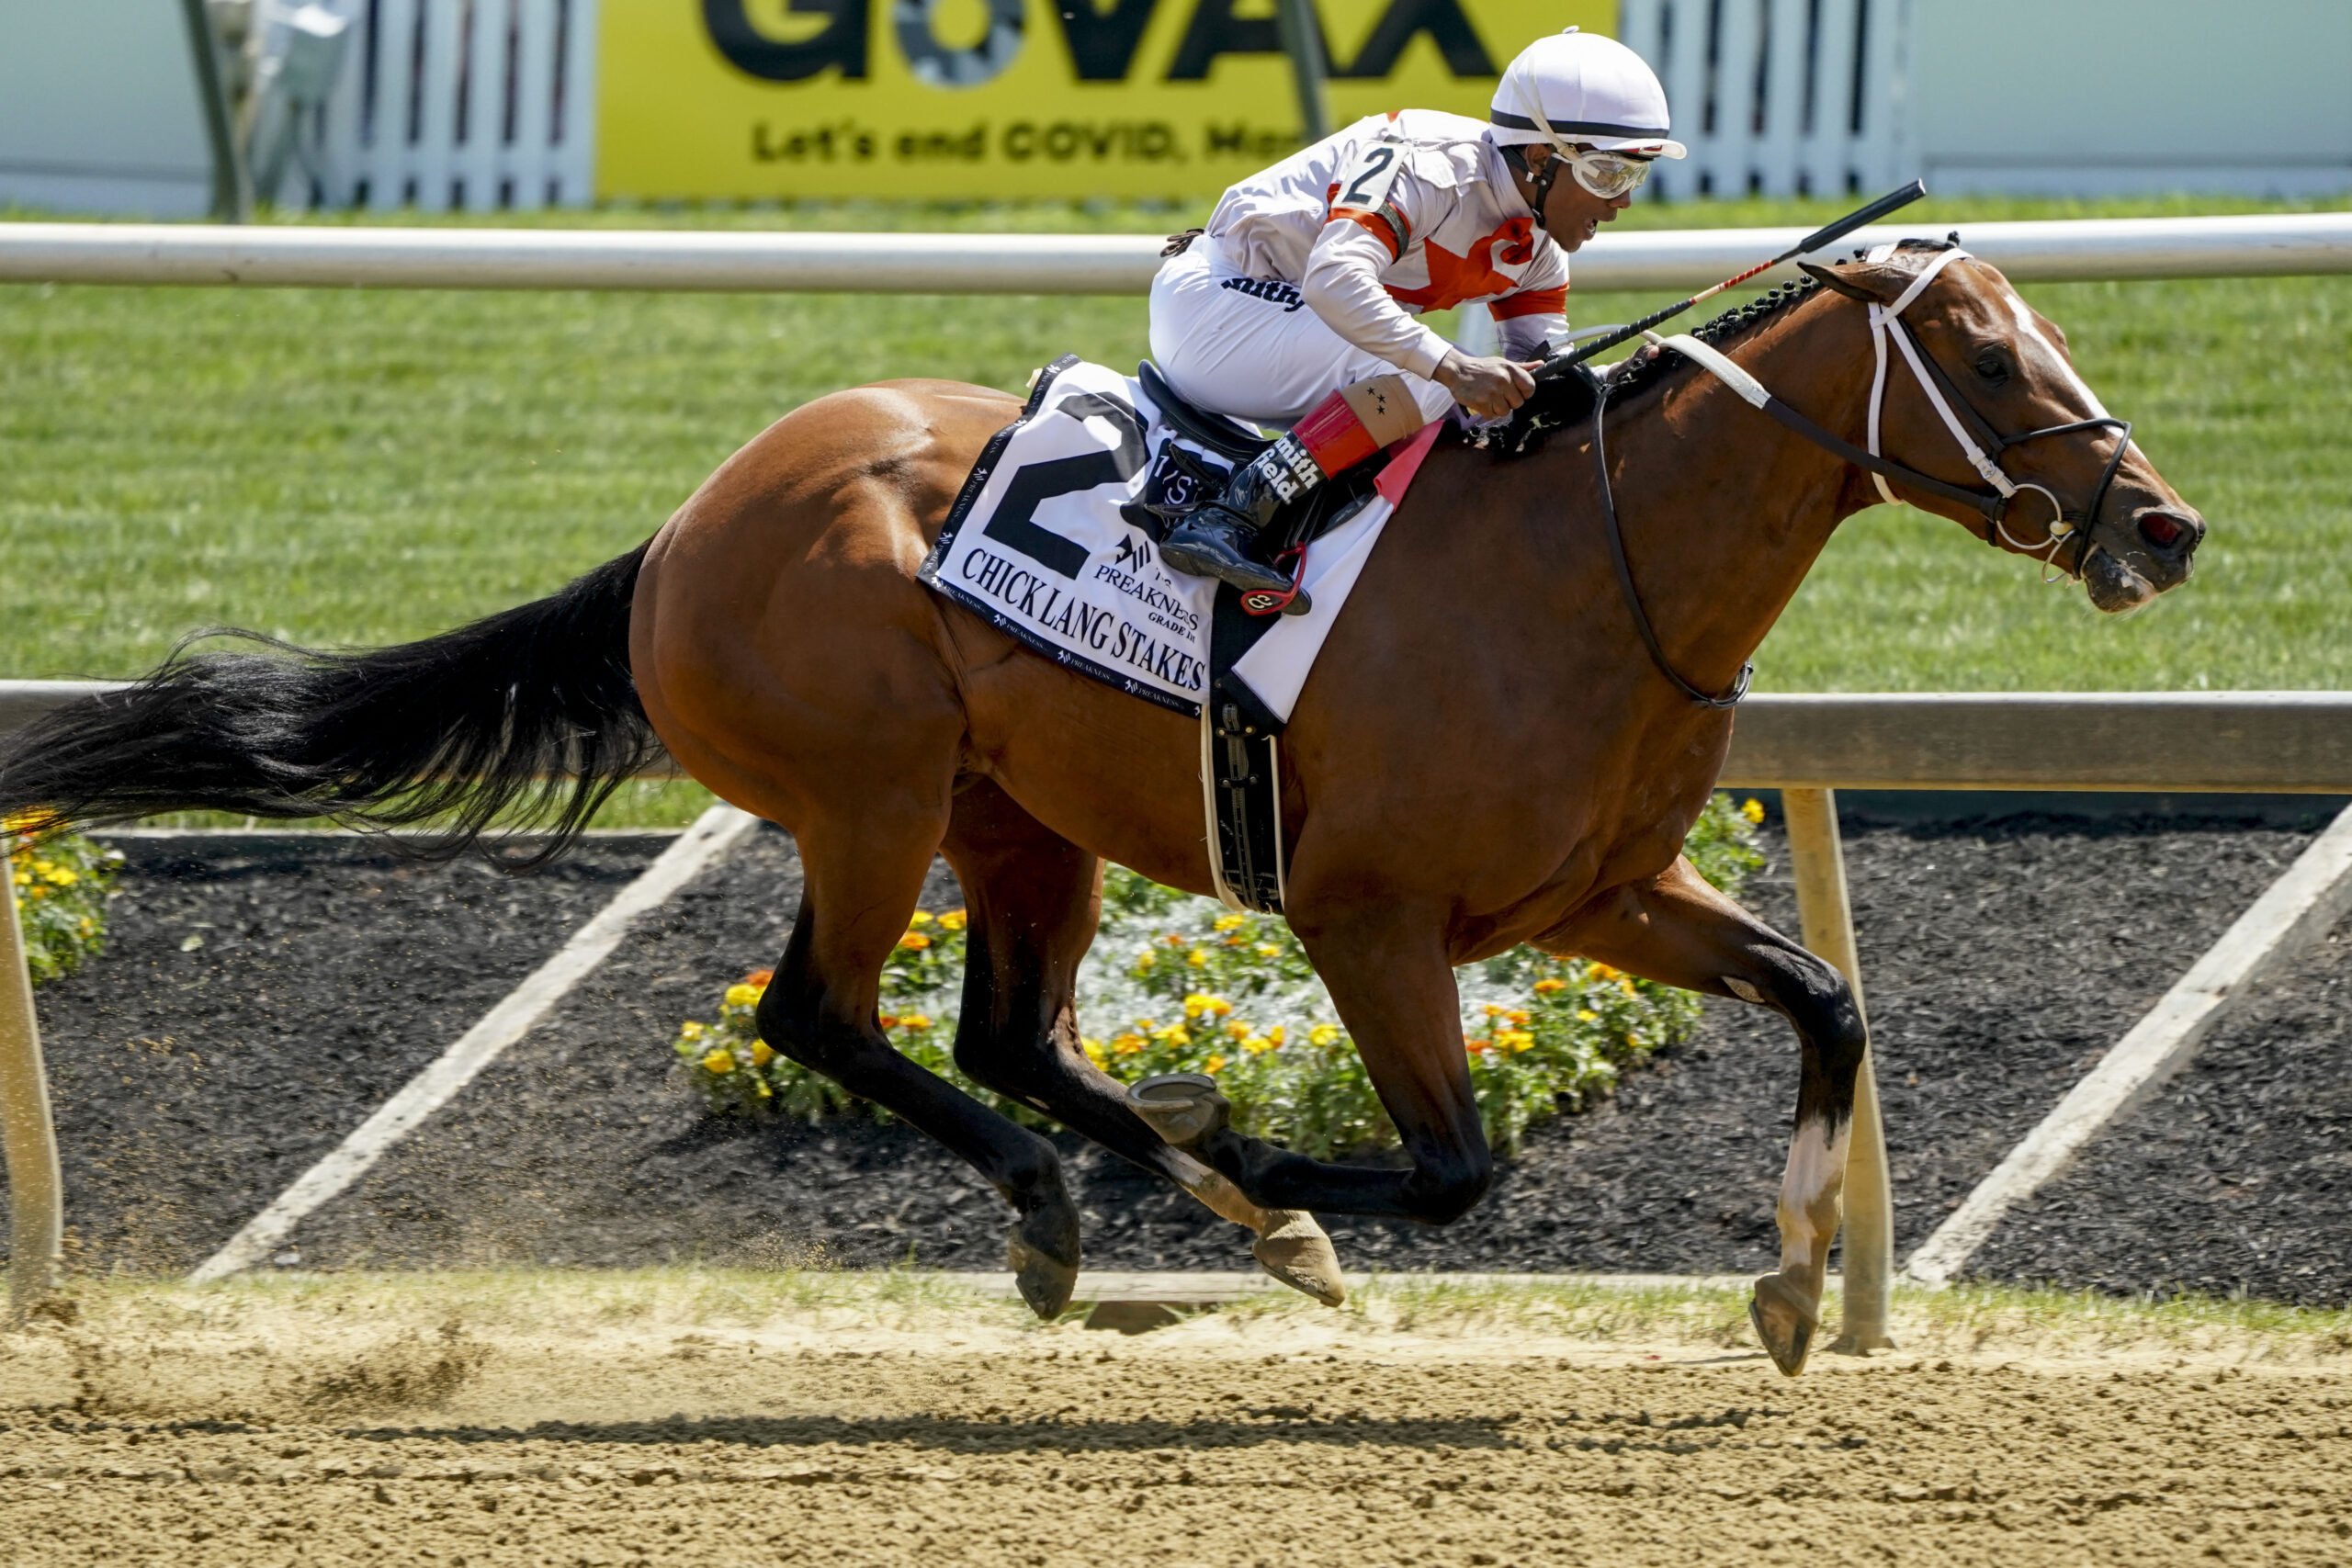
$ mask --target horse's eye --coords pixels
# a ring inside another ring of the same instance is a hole
[[[1973,367],[1980,378],[1989,384],[1999,386],[2010,378],[2011,370],[2007,357],[1999,349],[1988,347],[1979,352],[1973,362]]]

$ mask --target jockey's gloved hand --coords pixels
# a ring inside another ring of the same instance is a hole
[[[1474,414],[1488,418],[1505,417],[1525,401],[1534,389],[1533,366],[1497,356],[1470,356],[1453,348],[1448,351],[1434,371],[1432,378],[1447,389],[1462,406]]]

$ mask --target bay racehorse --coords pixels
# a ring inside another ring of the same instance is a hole
[[[757,1020],[772,1045],[922,1129],[984,1172],[1014,1211],[1010,1250],[1024,1297],[1043,1315],[1066,1305],[1080,1262],[1080,1224],[1051,1145],[899,1055],[877,1026],[877,977],[940,852],[958,874],[973,920],[956,1060],[975,1080],[1027,1103],[1292,1248],[1294,1282],[1331,1294],[1328,1246],[1302,1210],[1447,1223],[1480,1201],[1492,1170],[1466,1066],[1453,968],[1523,942],[1782,1013],[1802,1046],[1793,1134],[1779,1201],[1782,1258],[1758,1282],[1753,1318],[1779,1366],[1795,1372],[1812,1338],[1836,1227],[1863,1020],[1838,972],[1706,886],[1679,852],[1726,754],[1730,689],[1841,519],[1891,493],[2079,579],[2099,610],[2127,611],[2186,579],[2204,528],[2071,367],[2063,339],[1990,265],[1917,242],[1832,267],[1700,333],[1733,363],[1712,372],[1667,354],[1611,387],[1600,425],[1579,411],[1537,444],[1546,390],[1518,419],[1515,460],[1458,444],[1437,448],[1374,552],[1299,699],[1283,746],[1288,913],[1410,1155],[1409,1169],[1319,1162],[1209,1123],[1170,1145],[1080,1050],[1074,979],[1095,930],[1104,860],[1195,894],[1210,890],[1195,724],[1061,669],[919,585],[915,574],[980,448],[1020,406],[1000,391],[933,379],[890,382],[829,395],[780,419],[713,473],[649,543],[543,600],[422,642],[371,651],[181,652],[130,691],[57,710],[0,754],[0,807],[85,822],[183,807],[382,824],[454,820],[451,846],[520,818],[553,831],[533,860],[551,855],[658,746],[720,796],[796,835],[807,889]]]

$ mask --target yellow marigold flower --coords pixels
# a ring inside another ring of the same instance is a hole
[[[1191,950],[1187,955],[1187,962],[1190,966],[1197,968],[1205,967],[1208,961],[1208,955],[1204,950],[1196,947]]]
[[[69,868],[61,866],[53,866],[46,873],[46,879],[54,886],[71,886],[79,880],[78,874]]]
[[[1271,943],[1258,943],[1255,948],[1256,955],[1261,958],[1272,959],[1280,957],[1282,950],[1278,945]]]
[[[1243,913],[1234,912],[1221,916],[1215,920],[1213,927],[1214,931],[1219,933],[1228,932],[1238,929],[1248,924],[1249,917]]]
[[[1484,1015],[1490,1019],[1502,1016],[1505,1010],[1498,1004],[1489,1003],[1482,1005],[1481,1010]]]
[[[772,1098],[772,1091],[765,1080],[756,1080],[755,1085],[755,1093],[762,1098]]]
[[[1630,976],[1619,976],[1617,983],[1619,987],[1626,997],[1635,997],[1637,993],[1634,982]]]
[[[1277,1048],[1283,1044],[1286,1038],[1286,1026],[1279,1024],[1267,1031],[1265,1037],[1268,1043],[1268,1048]]]
[[[1187,1018],[1197,1019],[1209,1010],[1214,998],[1207,994],[1195,992],[1187,994],[1182,1001]]]
[[[1156,966],[1156,955],[1148,948],[1138,953],[1134,967],[1138,970],[1148,970]]]
[[[13,874],[14,883],[18,886],[28,886],[32,880],[32,873],[28,867],[20,867],[16,869]]]
[[[1593,978],[1600,981],[1605,982],[1619,978],[1621,972],[1609,964],[1597,963],[1591,965],[1590,973]]]
[[[737,1065],[732,1052],[723,1047],[715,1048],[700,1060],[705,1069],[715,1075],[722,1075],[731,1072]]]
[[[1740,815],[1752,825],[1761,824],[1766,812],[1759,799],[1750,797],[1740,806]]]
[[[1211,1055],[1204,1064],[1204,1070],[1212,1075],[1217,1072],[1226,1065],[1227,1058],[1220,1055]]]
[[[1185,1046],[1193,1042],[1191,1032],[1181,1023],[1172,1023],[1163,1028],[1150,1030],[1150,1038],[1160,1043]]]
[[[763,988],[745,984],[738,984],[726,990],[724,1000],[727,1005],[734,1007],[751,1007],[756,1005],[763,993]]]
[[[1502,1030],[1496,1032],[1494,1042],[1498,1047],[1506,1048],[1514,1053],[1523,1052],[1532,1047],[1535,1043],[1535,1037],[1532,1032],[1521,1030]]]
[[[910,922],[911,929],[933,923],[934,917],[928,912],[918,909],[911,914]]]
[[[898,945],[903,948],[919,951],[930,947],[932,943],[932,939],[917,931],[911,931],[900,938]]]
[[[1274,1048],[1275,1043],[1265,1036],[1252,1033],[1242,1037],[1240,1043],[1244,1051],[1251,1055],[1259,1055]]]
[[[1578,1009],[1576,1015],[1579,1021],[1589,1022],[1598,1021],[1600,1014],[1589,1009]]]
[[[1528,1010],[1520,1010],[1508,1011],[1504,1016],[1512,1023],[1516,1025],[1524,1026],[1531,1021],[1532,1015]]]
[[[1337,1042],[1342,1032],[1337,1026],[1327,1023],[1314,1026],[1309,1034],[1309,1044],[1318,1047],[1326,1047]]]
[[[1555,977],[1548,977],[1535,982],[1532,988],[1534,993],[1541,995],[1552,994],[1566,988],[1568,982]]]
[[[1114,1037],[1111,1045],[1113,1052],[1121,1055],[1130,1055],[1138,1054],[1144,1050],[1148,1043],[1143,1035],[1133,1032],[1124,1032]]]
[[[29,836],[49,825],[49,818],[40,809],[28,809],[0,818],[0,833],[15,836]]]
[[[899,1027],[910,1031],[920,1031],[931,1029],[933,1022],[933,1018],[918,1012],[902,1015],[897,1021]]]
[[[1250,1026],[1245,1021],[1238,1019],[1227,1022],[1224,1026],[1225,1032],[1230,1037],[1238,1040],[1246,1039],[1253,1032]]]
[[[681,1037],[689,1040],[700,1039],[707,1032],[707,1024],[697,1021],[687,1021],[681,1025]]]
[[[1081,1047],[1089,1061],[1099,1069],[1106,1065],[1107,1058],[1103,1042],[1093,1037],[1081,1037]]]
[[[966,929],[968,922],[967,911],[962,908],[944,913],[938,918],[939,923],[943,929],[951,931],[960,931]]]
[[[752,1065],[755,1067],[763,1067],[775,1057],[776,1052],[763,1039],[755,1039],[751,1047],[751,1055]]]

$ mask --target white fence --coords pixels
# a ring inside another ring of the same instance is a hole
[[[1912,0],[1622,0],[1620,37],[1657,68],[1673,108],[1675,133],[1690,150],[1687,162],[1661,166],[1650,183],[1657,199],[1860,193],[1886,189],[1918,173],[1906,115]]]
[[[341,77],[311,130],[318,149],[319,178],[312,197],[322,206],[390,210],[412,206],[424,212],[579,207],[593,200],[595,0],[324,0],[353,24]]]

